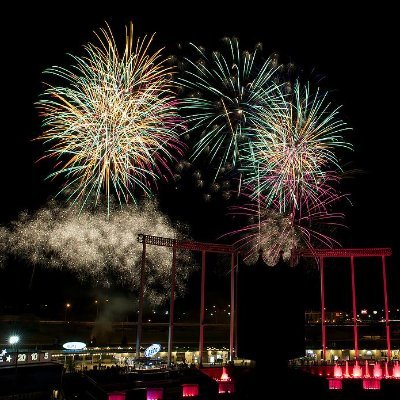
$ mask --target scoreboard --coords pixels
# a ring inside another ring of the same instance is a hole
[[[16,365],[35,364],[47,362],[51,362],[51,354],[48,352],[12,352],[8,353],[5,349],[0,352],[0,368],[4,366]]]

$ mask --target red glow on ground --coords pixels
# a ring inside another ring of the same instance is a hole
[[[363,389],[366,390],[380,390],[380,380],[378,379],[363,379]]]
[[[368,362],[366,362],[365,367],[365,372],[364,377],[366,378],[370,378],[369,367]]]
[[[327,378],[333,377],[337,379],[400,379],[400,365],[398,361],[395,362],[379,361],[370,364],[366,361],[347,361],[344,363],[338,363],[335,365],[323,365],[305,366],[301,369],[307,373]]]
[[[229,381],[220,381],[218,387],[218,392],[219,394],[224,393],[234,393],[235,391],[235,386],[233,382]]]
[[[373,370],[373,374],[374,378],[382,378],[383,374],[383,373],[382,369],[379,363],[375,363]]]
[[[388,365],[389,364],[385,363],[385,378],[390,378],[389,370]]]
[[[232,372],[232,369],[224,367],[221,368],[218,367],[214,368],[203,368],[199,370],[204,373],[213,379],[218,382],[218,393],[235,393],[235,384],[228,372],[228,371]]]
[[[342,390],[342,380],[340,379],[330,379],[328,380],[329,384],[329,390]]]
[[[182,385],[182,396],[185,397],[192,397],[199,396],[199,385],[197,384],[186,384]]]
[[[356,363],[354,367],[353,368],[353,378],[361,378],[363,374],[362,369],[358,364],[357,360]]]
[[[229,367],[213,367],[201,368],[200,371],[216,381],[220,381],[223,376],[225,376],[224,373],[232,380],[231,376],[232,374],[233,368]]]
[[[226,368],[224,367],[223,366],[222,373],[220,379],[220,381],[231,381],[231,379],[227,372]]]
[[[398,362],[397,360],[393,368],[393,377],[396,378],[400,378],[400,366]]]
[[[118,392],[114,393],[109,393],[108,398],[108,400],[125,400],[126,398],[126,394],[123,392]]]
[[[337,378],[342,378],[343,374],[342,367],[338,365],[335,365],[334,368],[334,377]],[[328,373],[327,375],[329,376],[330,374]]]
[[[149,400],[163,400],[163,388],[147,388],[147,392],[146,399]]]

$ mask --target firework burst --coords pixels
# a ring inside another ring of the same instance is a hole
[[[289,260],[292,249],[298,248],[331,247],[339,244],[331,235],[336,228],[343,227],[344,214],[330,211],[343,196],[334,191],[328,191],[320,198],[320,202],[312,206],[308,203],[302,205],[293,213],[284,213],[279,210],[279,204],[267,204],[268,199],[261,197],[256,201],[252,201],[241,206],[231,206],[231,214],[237,216],[242,219],[242,227],[225,235],[237,238],[234,243],[244,254],[244,259],[250,262],[255,262],[259,249],[263,250],[263,258],[270,265],[276,265],[281,250],[285,260]],[[251,199],[252,194],[248,194],[246,198]]]
[[[113,192],[121,203],[132,199],[136,201],[137,191],[150,196],[157,180],[170,175],[169,163],[182,153],[183,145],[179,138],[181,121],[178,115],[171,68],[165,67],[160,50],[150,53],[150,47],[153,37],[134,41],[132,23],[126,33],[125,48],[120,53],[109,27],[101,30],[97,37],[97,45],[89,43],[84,48],[86,54],[82,57],[72,56],[73,64],[72,68],[52,67],[44,72],[65,82],[63,86],[48,86],[38,103],[39,112],[43,119],[44,132],[37,138],[50,147],[45,157],[55,159],[55,170],[49,177],[62,175],[68,180],[61,191],[68,189],[68,198],[84,206],[90,197],[95,196],[97,201],[103,192],[109,204]]]
[[[256,120],[252,149],[246,153],[245,172],[245,182],[255,187],[254,196],[261,194],[266,198],[267,205],[272,203],[279,204],[279,211],[293,213],[305,206],[311,209],[315,207],[323,209],[325,199],[330,199],[335,196],[333,186],[338,181],[341,169],[336,152],[338,148],[351,148],[350,144],[343,139],[342,132],[350,128],[338,117],[338,108],[332,109],[326,98],[326,94],[322,95],[318,92],[311,96],[308,85],[303,89],[297,81],[294,87],[293,96],[282,98],[285,107],[273,112],[262,111]]]
[[[182,108],[186,114],[187,122],[194,135],[199,137],[194,146],[192,157],[197,158],[200,154],[209,153],[211,160],[218,160],[217,171],[226,163],[230,162],[235,166],[240,160],[242,152],[251,146],[253,133],[250,128],[254,125],[257,115],[257,111],[268,110],[278,107],[277,102],[279,98],[279,88],[275,81],[276,65],[272,59],[261,60],[261,46],[257,46],[253,52],[240,50],[238,39],[225,38],[223,51],[209,52],[192,44],[197,60],[185,59],[186,64],[185,75],[177,81],[187,90],[187,95],[182,102]]]

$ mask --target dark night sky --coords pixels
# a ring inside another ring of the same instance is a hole
[[[42,88],[42,71],[47,67],[69,62],[64,53],[80,53],[81,45],[94,38],[92,32],[108,22],[116,35],[123,32],[124,25],[133,19],[137,35],[157,32],[156,43],[169,49],[178,41],[188,40],[215,48],[220,38],[227,35],[239,36],[244,48],[261,40],[266,54],[278,52],[284,60],[291,61],[305,70],[325,77],[323,85],[333,90],[334,99],[343,106],[343,115],[353,129],[349,137],[356,151],[346,156],[351,168],[361,169],[362,173],[354,176],[347,184],[353,204],[348,211],[347,222],[350,228],[343,236],[343,242],[347,247],[355,246],[393,247],[397,261],[399,249],[397,226],[396,166],[397,149],[396,128],[398,103],[394,98],[399,89],[397,66],[393,60],[397,46],[394,12],[386,7],[349,9],[331,1],[324,10],[305,6],[294,8],[285,2],[281,7],[269,8],[267,2],[262,10],[256,6],[257,2],[243,2],[239,7],[233,4],[220,12],[203,2],[189,3],[182,7],[170,2],[161,8],[149,2],[138,9],[133,0],[118,8],[115,1],[111,10],[104,11],[93,8],[88,13],[69,3],[57,3],[57,8],[40,6],[34,11],[24,10],[22,6],[12,6],[12,11],[4,12],[1,25],[2,49],[2,132],[0,169],[1,195],[0,221],[6,223],[14,218],[21,210],[38,208],[56,191],[42,180],[48,172],[45,165],[35,165],[34,161],[40,157],[41,148],[30,140],[39,134],[39,122],[33,104]],[[196,214],[201,217],[211,211],[218,214],[221,209],[214,205],[196,202]],[[204,226],[204,217],[195,221],[203,225],[192,229],[200,234],[219,230]],[[189,198],[183,192],[178,197],[181,205],[190,208]]]

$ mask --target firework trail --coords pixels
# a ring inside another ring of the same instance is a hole
[[[73,209],[61,208],[54,203],[32,215],[22,214],[18,220],[12,223],[9,231],[1,230],[6,238],[7,248],[5,252],[17,258],[26,260],[34,265],[42,265],[48,268],[65,269],[85,280],[91,280],[107,286],[116,282],[137,291],[140,280],[140,269],[142,246],[137,240],[137,234],[150,232],[154,235],[159,236],[180,238],[183,227],[175,228],[164,214],[160,212],[154,203],[147,202],[139,206],[126,206],[113,210],[108,219],[105,212],[87,210],[77,213]],[[172,257],[171,249],[156,246],[149,246],[146,261],[146,298],[154,304],[160,304],[168,295]],[[183,293],[186,280],[193,269],[190,253],[178,251],[177,276],[178,289]]]
[[[288,98],[281,103],[286,105],[279,110],[267,111],[262,111],[256,119],[252,150],[246,153],[243,171],[245,177],[244,182],[256,188],[254,192],[254,198],[261,193],[266,199],[267,205],[273,203],[279,204],[279,211],[293,213],[305,206],[311,208],[323,208],[325,200],[331,198],[335,185],[340,179],[341,168],[335,151],[339,148],[351,148],[350,144],[343,139],[342,132],[350,129],[338,116],[338,108],[332,109],[326,98],[326,94],[321,94],[317,91],[316,95],[311,95],[308,85],[304,89],[297,81],[293,93],[292,99]]]
[[[40,114],[43,118],[43,133],[37,138],[49,147],[44,157],[54,160],[55,170],[49,177],[63,176],[67,180],[61,191],[68,189],[70,201],[80,202],[82,209],[93,195],[98,199],[103,191],[110,206],[112,194],[116,195],[120,203],[132,200],[136,202],[137,192],[144,193],[149,196],[156,185],[156,181],[170,176],[169,164],[182,154],[183,145],[179,138],[182,125],[177,110],[175,87],[172,81],[173,69],[165,66],[160,49],[151,54],[150,47],[153,37],[134,40],[131,24],[126,33],[125,46],[121,54],[109,28],[101,30],[97,37],[97,45],[90,43],[84,46],[85,56],[72,56],[73,64],[69,69],[55,66],[44,72],[64,82],[62,86],[49,85],[37,103]]]
[[[280,101],[279,86],[275,81],[276,63],[271,59],[262,62],[261,53],[261,45],[256,46],[254,52],[242,51],[236,38],[224,38],[224,50],[211,52],[191,44],[195,52],[196,61],[186,58],[185,74],[178,81],[188,92],[181,105],[193,135],[199,134],[199,138],[194,145],[192,157],[196,159],[200,154],[209,153],[211,160],[218,160],[217,173],[228,161],[235,166],[239,163],[244,150],[251,148],[253,134],[251,128],[256,121],[258,113],[279,107],[278,100]]]

